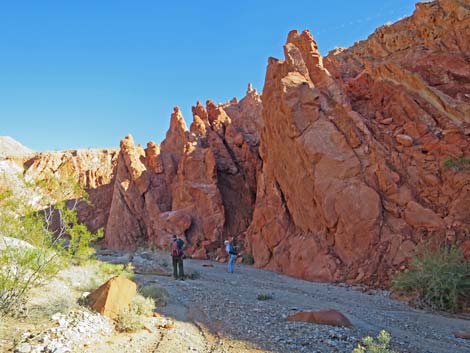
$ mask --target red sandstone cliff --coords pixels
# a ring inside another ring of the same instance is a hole
[[[455,171],[443,167],[443,159],[470,155],[470,9],[464,1],[441,0],[436,2],[418,4],[414,15],[393,25],[380,28],[366,40],[348,49],[335,51],[322,58],[310,33],[291,31],[284,48],[285,60],[270,58],[262,98],[263,104],[260,154],[263,161],[263,169],[258,180],[257,200],[253,220],[248,232],[248,240],[257,266],[312,280],[332,281],[339,280],[385,282],[410,255],[417,244],[429,238],[455,241],[468,250],[470,239],[470,170]]]
[[[149,141],[146,149],[134,145],[131,135],[122,140],[112,184],[112,199],[105,234],[108,247],[132,249],[140,245],[165,247],[171,234],[178,234],[185,238],[189,253],[198,258],[217,256],[224,238],[233,237],[246,243],[246,251],[253,253],[255,265],[310,280],[386,283],[397,270],[405,265],[416,245],[428,239],[456,242],[470,255],[470,170],[443,167],[445,158],[470,157],[470,9],[463,0],[441,0],[435,2],[418,4],[414,15],[390,26],[381,27],[367,39],[348,49],[336,50],[323,59],[310,32],[290,32],[284,50],[285,60],[270,58],[262,98],[250,86],[244,99],[219,105],[208,101],[205,107],[198,103],[193,109],[193,121],[189,129],[177,107],[172,114],[170,128],[161,146]]]
[[[131,136],[127,136],[121,143],[109,220],[104,233],[108,247],[132,249],[145,244],[162,248],[168,243],[170,234],[179,234],[186,240],[187,252],[198,258],[206,258],[217,251],[225,237],[243,238],[252,218],[257,185],[256,176],[261,167],[261,162],[257,151],[259,143],[259,132],[261,121],[261,98],[250,86],[246,97],[239,102],[235,100],[227,104],[217,105],[209,100],[204,108],[199,102],[193,109],[193,121],[189,130],[178,108],[172,113],[169,131],[161,146],[149,141],[146,149],[135,145]]]

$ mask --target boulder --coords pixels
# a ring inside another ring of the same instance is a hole
[[[456,338],[465,339],[470,339],[470,332],[468,331],[455,331],[453,333]]]
[[[396,137],[397,142],[402,145],[406,147],[409,147],[413,145],[413,139],[411,136],[404,134],[398,134]]]
[[[288,316],[287,319],[289,321],[299,321],[319,324],[322,325],[349,327],[353,326],[347,317],[338,311],[334,310],[321,310],[323,311],[309,312],[301,312]]]
[[[124,309],[128,308],[132,300],[136,294],[137,286],[134,282],[128,279],[123,274],[112,278],[98,288],[87,297],[88,303],[92,309],[101,314],[113,319],[116,319],[120,312]]]

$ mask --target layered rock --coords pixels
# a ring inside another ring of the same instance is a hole
[[[24,181],[38,181],[53,178],[75,182],[88,193],[90,202],[80,202],[76,203],[79,220],[87,225],[90,230],[94,231],[106,225],[112,198],[112,183],[117,160],[118,150],[114,149],[82,149],[65,151],[34,153],[28,156],[7,156],[5,160],[0,161],[0,173],[3,166],[9,166],[10,172],[4,171],[3,176],[9,179],[8,189],[12,187],[12,183],[24,187]],[[75,204],[76,198],[81,195],[70,194],[65,196],[70,204]],[[18,178],[18,174],[22,174],[22,178]],[[0,191],[2,182],[0,177]]]
[[[209,100],[204,108],[199,102],[193,108],[193,120],[189,132],[179,109],[175,107],[166,137],[160,146],[150,141],[145,149],[135,145],[131,136],[127,136],[121,143],[109,220],[105,232],[106,243],[111,248],[132,249],[144,244],[161,248],[167,246],[171,234],[178,234],[186,241],[187,253],[199,258],[206,258],[222,246],[224,237],[242,238],[251,221],[255,199],[257,181],[256,177],[261,165],[258,153],[261,106],[260,96],[250,87],[245,98],[239,102],[235,100],[225,104],[217,105]]]
[[[337,50],[322,58],[310,33],[291,31],[284,48],[285,60],[269,59],[264,89],[260,153],[264,166],[258,179],[257,200],[253,219],[248,232],[249,243],[256,265],[311,280],[385,283],[410,256],[416,245],[427,239],[465,243],[469,240],[470,171],[446,169],[443,165],[445,158],[470,156],[470,86],[469,45],[470,11],[463,1],[442,0],[435,2],[418,4],[414,15],[393,25],[380,28],[366,40],[346,50]]]

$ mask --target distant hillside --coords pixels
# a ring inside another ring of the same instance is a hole
[[[11,156],[21,156],[28,155],[34,153],[34,151],[27,147],[26,147],[19,142],[8,136],[0,136],[0,157]]]

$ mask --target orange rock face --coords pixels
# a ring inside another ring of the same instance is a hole
[[[115,320],[121,311],[128,308],[132,300],[136,294],[137,286],[134,282],[128,279],[123,274],[112,278],[89,295],[87,299],[89,304],[92,309],[101,314],[111,318]]]
[[[461,244],[468,241],[470,174],[468,170],[455,171],[444,167],[442,162],[449,157],[470,156],[470,140],[466,133],[470,124],[470,69],[468,57],[470,14],[463,3],[455,0],[443,0],[430,3],[419,3],[413,16],[390,26],[381,27],[365,41],[360,42],[349,49],[337,50],[322,58],[310,33],[291,31],[284,48],[285,60],[269,59],[262,99],[263,103],[260,153],[264,166],[258,178],[256,206],[247,237],[256,266],[270,269],[310,280],[385,283],[412,254],[415,246],[425,239],[451,240]]]
[[[189,132],[179,109],[175,108],[171,118],[170,128],[160,147],[151,141],[145,150],[135,145],[130,135],[121,142],[109,219],[105,232],[106,245],[118,249],[132,249],[140,245],[147,245],[164,248],[169,245],[170,235],[177,234],[185,240],[186,246],[185,252],[202,259],[216,252],[222,245],[225,237],[242,238],[251,221],[254,207],[257,183],[256,177],[262,165],[258,152],[259,137],[258,133],[261,120],[261,104],[260,95],[250,88],[246,97],[239,102],[235,101],[219,106],[208,100],[205,108],[198,102],[193,109],[193,120]]]

